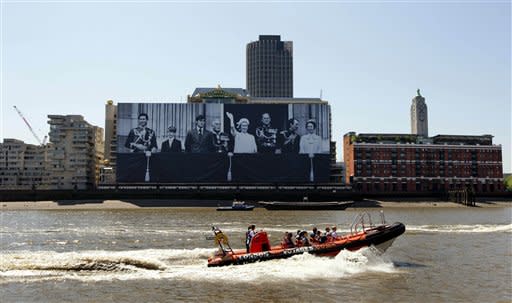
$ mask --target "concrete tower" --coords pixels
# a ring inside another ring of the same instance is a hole
[[[428,137],[428,113],[427,106],[425,102],[425,98],[420,94],[420,90],[418,88],[417,95],[412,99],[411,112],[411,133],[420,136],[424,137]]]

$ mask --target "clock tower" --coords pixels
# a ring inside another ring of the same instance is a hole
[[[415,134],[424,137],[428,137],[428,123],[427,106],[425,102],[425,98],[420,94],[420,90],[418,88],[417,95],[412,99],[411,112],[411,130],[412,134]]]

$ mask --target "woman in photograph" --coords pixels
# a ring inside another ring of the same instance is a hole
[[[314,154],[321,153],[321,149],[322,141],[321,137],[315,133],[316,129],[316,124],[315,120],[311,119],[306,122],[306,129],[307,133],[301,137],[300,142],[300,152],[298,153],[305,154]]]
[[[256,142],[254,136],[248,133],[249,121],[247,118],[241,118],[237,123],[238,131],[235,127],[234,122],[234,118],[232,113],[226,112],[227,117],[230,119],[231,133],[234,138],[234,153],[257,153],[257,149]]]

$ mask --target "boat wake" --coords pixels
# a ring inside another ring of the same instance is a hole
[[[228,273],[228,275],[235,276],[238,280],[256,283],[263,281],[273,281],[280,282],[288,280],[330,280],[368,273],[394,273],[399,271],[394,266],[393,262],[387,259],[370,248],[364,248],[356,252],[342,250],[336,257],[332,258],[319,257],[308,254],[297,255],[287,259],[282,259],[248,264],[241,266],[231,266],[219,268],[209,268],[214,270],[211,275],[219,279],[222,274]]]
[[[408,225],[407,228],[408,233],[414,232],[421,232],[444,233],[494,233],[499,232],[512,233],[512,224],[505,225],[505,224],[498,225],[494,224],[475,224],[473,225],[418,225],[420,226]]]
[[[139,269],[156,270],[161,270],[165,269],[165,265],[159,262],[137,258],[124,253],[108,252],[59,253],[45,251],[47,252],[25,252],[5,253],[1,254],[0,263],[0,275],[4,274],[10,271],[22,270],[25,271],[29,270],[38,271],[74,271],[78,272],[83,271],[126,271]]]
[[[145,250],[116,252],[110,251],[89,251],[66,253],[59,253],[51,251],[37,252],[4,252],[0,254],[0,284],[20,281],[29,282],[33,281],[69,279],[83,281],[102,281],[114,279],[124,280],[143,279],[157,279],[203,281],[225,281],[249,281],[256,282],[261,281],[270,282],[291,279],[295,280],[328,279],[344,277],[371,272],[391,273],[399,270],[393,262],[367,248],[356,252],[342,251],[334,258],[317,257],[307,254],[294,256],[288,259],[275,260],[250,264],[242,266],[230,266],[219,268],[207,268],[207,259],[215,250],[207,248],[189,249]]]

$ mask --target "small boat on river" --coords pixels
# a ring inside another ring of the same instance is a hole
[[[257,202],[268,210],[344,210],[349,207],[353,205],[354,201],[348,201],[338,202],[334,201],[328,202],[310,202],[306,201],[300,202],[280,202],[276,201],[268,202]]]
[[[235,250],[231,248],[227,237],[220,229],[213,227],[214,237],[215,243],[219,246],[219,250],[211,257],[208,260],[208,267],[213,267],[231,265],[238,265],[262,261],[287,258],[297,255],[307,253],[319,256],[335,257],[343,248],[350,251],[355,251],[365,247],[375,247],[381,252],[386,251],[391,245],[395,239],[405,232],[405,224],[398,222],[387,224],[381,211],[381,224],[375,226],[372,222],[370,214],[366,213],[362,213],[356,216],[353,221],[350,228],[350,233],[335,238],[331,238],[322,243],[313,243],[308,246],[303,246],[299,245],[291,247],[283,243],[275,246],[271,246],[266,231],[261,231],[257,232],[249,244],[249,252],[244,249]]]
[[[244,201],[240,201],[234,200],[232,204],[232,206],[220,207],[220,206],[215,210],[220,211],[251,211],[253,210],[255,206],[251,205],[247,205]]]

